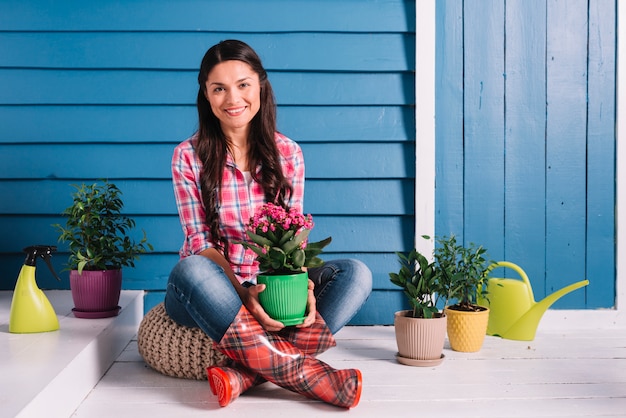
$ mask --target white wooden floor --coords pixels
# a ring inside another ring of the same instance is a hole
[[[393,327],[348,327],[338,334],[338,346],[321,356],[325,361],[338,368],[357,367],[363,372],[364,385],[361,401],[357,408],[347,411],[305,399],[268,383],[250,391],[225,408],[219,407],[206,382],[189,381],[163,376],[145,366],[136,350],[136,341],[132,342],[77,410],[75,417],[217,417],[265,416],[299,418],[348,414],[352,417],[404,417],[425,416],[456,417],[523,417],[626,416],[626,331],[587,330],[582,333],[540,333],[533,342],[520,342],[487,337],[481,352],[470,354],[445,350],[446,359],[440,366],[432,368],[418,368],[400,365],[393,359],[396,350]]]
[[[363,372],[364,386],[361,401],[357,408],[348,411],[309,400],[268,383],[249,391],[226,408],[220,408],[205,381],[191,381],[163,376],[147,367],[137,352],[133,331],[137,329],[140,292],[123,295],[121,316],[113,319],[86,320],[74,318],[66,294],[53,294],[52,301],[60,318],[61,331],[30,335],[8,334],[9,295],[0,291],[0,417],[152,417],[239,417],[243,416],[304,418],[348,414],[352,417],[404,417],[425,416],[452,417],[527,417],[626,416],[626,330],[611,321],[601,320],[584,323],[570,318],[567,329],[557,326],[541,326],[534,342],[521,342],[488,337],[479,353],[457,353],[446,348],[444,363],[434,368],[419,368],[400,365],[394,359],[396,349],[393,327],[347,327],[338,334],[338,346],[320,357],[337,368],[356,367]],[[571,316],[560,311],[548,317]]]

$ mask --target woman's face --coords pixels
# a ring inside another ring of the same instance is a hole
[[[226,135],[242,130],[246,132],[251,121],[260,109],[260,84],[258,74],[246,63],[236,60],[229,60],[218,64],[209,72],[206,84],[206,96],[215,115],[220,121],[221,127]]]

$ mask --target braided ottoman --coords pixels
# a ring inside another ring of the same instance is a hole
[[[199,328],[191,328],[179,325],[172,320],[167,314],[163,302],[153,308],[145,315],[140,324],[137,337],[138,343],[138,351],[144,360],[150,367],[164,375],[181,378],[201,380],[207,380],[206,368],[215,365],[220,365],[226,363],[226,357],[214,347],[213,341]]]

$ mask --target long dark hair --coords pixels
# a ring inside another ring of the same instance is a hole
[[[228,259],[228,244],[219,231],[219,196],[221,192],[222,173],[226,163],[228,148],[228,144],[218,119],[213,113],[206,97],[206,82],[211,71],[216,65],[224,61],[237,60],[248,64],[259,77],[260,85],[260,109],[252,120],[248,141],[249,147],[248,161],[253,179],[262,185],[266,201],[285,206],[292,192],[292,188],[283,173],[275,140],[276,126],[276,105],[272,88],[260,59],[254,50],[246,43],[236,40],[224,40],[210,48],[203,57],[198,77],[199,89],[197,97],[197,106],[199,126],[194,147],[202,163],[201,184],[201,193],[206,215],[205,220],[210,229],[213,242],[224,254]],[[261,165],[260,179],[256,172],[256,168]]]

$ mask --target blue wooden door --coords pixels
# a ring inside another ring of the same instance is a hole
[[[537,299],[575,281],[590,279],[590,285],[563,298],[554,306],[560,308],[594,308],[615,306],[615,96],[616,3],[611,1],[581,0],[529,0],[474,2],[454,1],[437,2],[437,69],[437,150],[436,231],[438,235],[457,234],[463,241],[484,244],[494,260],[506,260],[519,264],[529,274]]]

